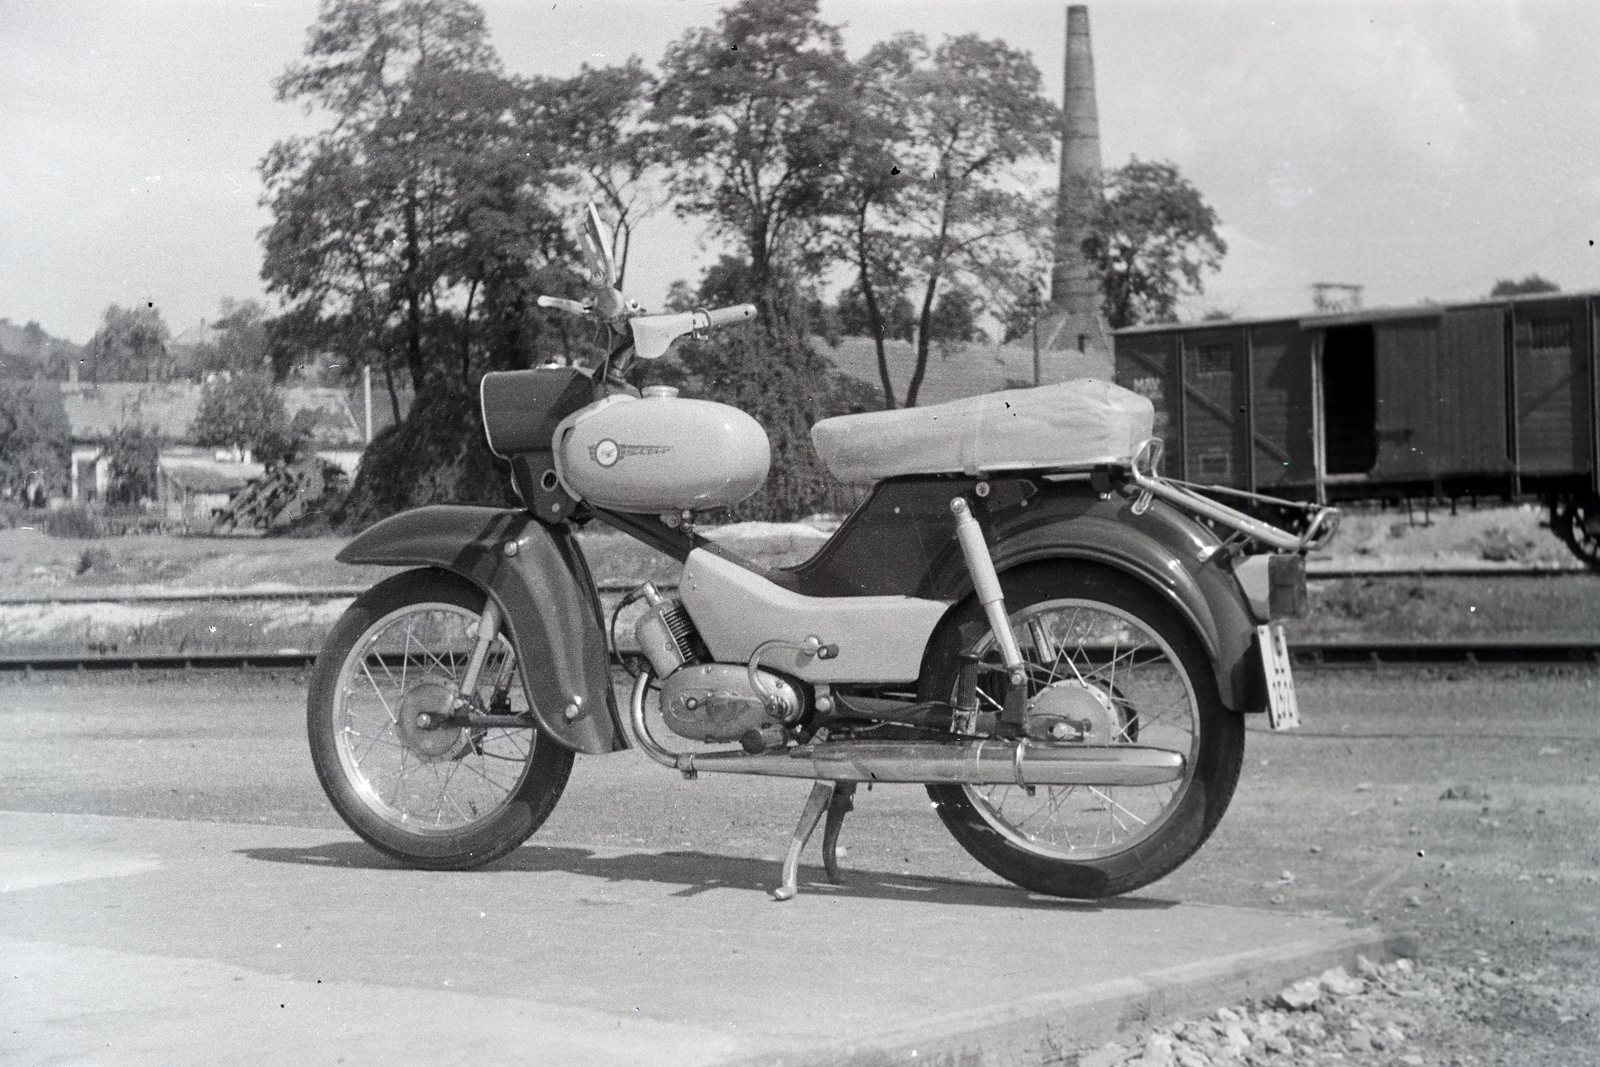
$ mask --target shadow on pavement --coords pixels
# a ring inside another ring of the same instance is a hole
[[[673,896],[690,897],[718,888],[768,893],[780,880],[780,867],[777,861],[726,856],[696,851],[646,852],[604,856],[588,849],[566,846],[527,845],[477,871],[449,873],[487,875],[509,872],[563,872],[615,882],[646,882],[682,887]],[[845,885],[828,885],[820,868],[802,865],[800,882],[803,893],[846,898],[924,902],[936,904],[1077,911],[1081,912],[1162,910],[1176,906],[1176,901],[1145,898],[1119,898],[1097,901],[1069,900],[1036,895],[1017,887],[985,885],[886,872],[845,869]],[[360,842],[342,841],[305,848],[264,847],[240,850],[239,854],[265,862],[360,869],[404,870],[409,868]]]

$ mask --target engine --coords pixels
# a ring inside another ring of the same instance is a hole
[[[745,665],[704,662],[692,624],[679,598],[664,598],[647,582],[642,591],[648,608],[636,625],[636,639],[661,683],[661,712],[666,725],[680,736],[707,743],[743,740],[752,730],[766,735],[798,720],[805,709],[803,697],[791,683],[773,672],[757,669],[762,692],[755,691]]]

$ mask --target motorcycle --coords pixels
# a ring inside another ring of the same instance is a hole
[[[787,849],[777,899],[796,894],[800,852],[822,822],[824,869],[836,881],[839,830],[858,784],[921,783],[954,839],[987,868],[1029,891],[1086,899],[1128,893],[1169,874],[1199,848],[1223,816],[1242,768],[1245,715],[1266,711],[1273,729],[1293,728],[1298,714],[1281,620],[1304,610],[1306,552],[1333,536],[1337,510],[1255,497],[1254,505],[1301,510],[1297,531],[1271,524],[1162,474],[1150,400],[1105,382],[1083,380],[907,409],[824,418],[811,431],[818,455],[841,480],[874,483],[869,495],[807,562],[765,568],[704,535],[696,520],[742,501],[763,486],[771,460],[758,422],[734,407],[629,383],[630,372],[665,354],[677,339],[753,320],[753,305],[652,316],[622,294],[592,204],[581,229],[594,294],[584,302],[541,296],[539,304],[606,326],[613,343],[599,368],[556,366],[484,375],[480,399],[490,448],[507,462],[522,509],[433,504],[387,518],[355,537],[337,557],[353,564],[411,565],[358,597],[333,629],[317,661],[308,699],[309,745],[322,786],[347,825],[378,850],[422,869],[468,869],[519,847],[553,811],[578,754],[634,749],[688,779],[715,772],[810,779],[815,783]],[[598,520],[682,562],[677,591],[643,583],[623,600],[641,605],[634,679],[624,712],[613,689],[614,643],[575,530]],[[698,745],[663,743],[662,728]]]

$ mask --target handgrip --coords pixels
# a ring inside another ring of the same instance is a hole
[[[742,304],[734,306],[713,310],[706,313],[708,318],[707,327],[712,329],[749,321],[755,318],[757,314],[757,308],[752,304]]]
[[[576,315],[583,316],[589,314],[590,307],[578,301],[542,295],[537,298],[537,305],[541,307],[558,309]]]

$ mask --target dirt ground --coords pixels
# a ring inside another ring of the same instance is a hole
[[[1253,1042],[1247,1053],[1218,1063],[1553,1067],[1600,1063],[1600,669],[1329,669],[1301,672],[1298,683],[1305,726],[1277,735],[1251,719],[1242,780],[1220,828],[1192,860],[1139,896],[1330,915],[1382,925],[1418,963],[1414,973],[1373,977],[1364,993],[1310,1013],[1270,1004],[1242,1005]],[[0,793],[9,809],[339,827],[320,793],[304,750],[304,677],[297,672],[194,672],[0,675],[0,712],[12,743],[0,771]],[[699,850],[775,863],[806,791],[803,783],[709,775],[689,784],[634,754],[579,759],[565,796],[536,841]],[[844,867],[930,878],[994,881],[950,839],[915,786],[861,791],[843,833]],[[1161,1041],[1125,1053],[1155,1064],[1204,1067],[1176,1051],[1202,1047],[1213,1018],[1166,1030],[1171,1058],[1160,1057]]]

